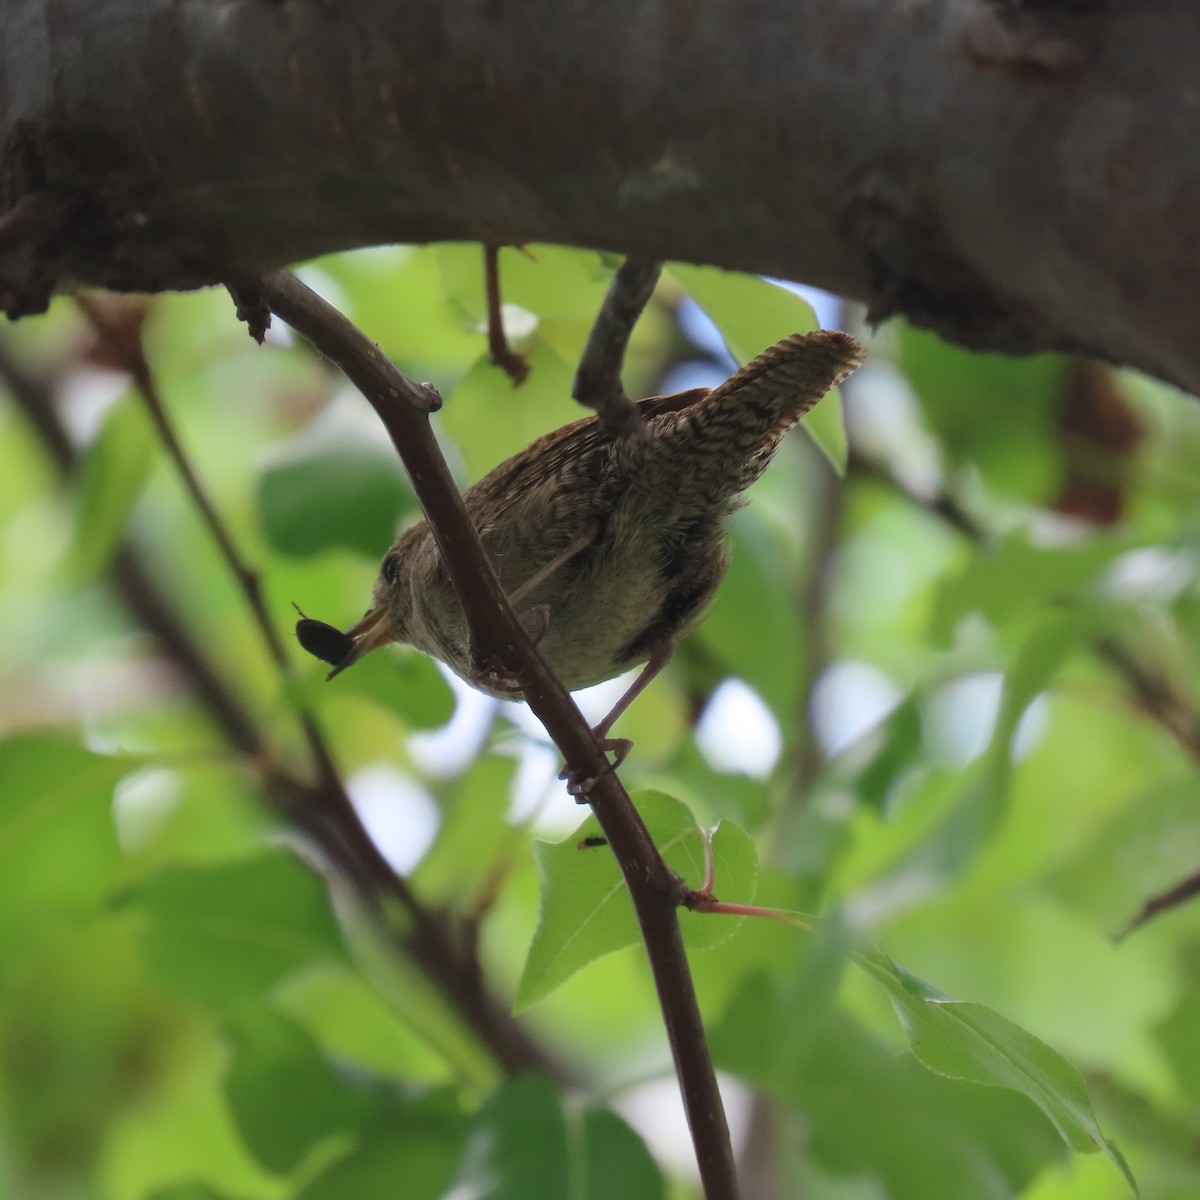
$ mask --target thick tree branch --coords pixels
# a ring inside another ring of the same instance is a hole
[[[379,415],[406,467],[444,559],[470,627],[476,656],[490,657],[517,680],[525,698],[564,755],[568,768],[596,781],[587,795],[629,887],[656,985],[707,1200],[732,1200],[738,1193],[728,1129],[678,923],[677,905],[690,893],[666,865],[598,741],[566,690],[541,658],[511,608],[439,450],[428,421],[431,393],[407,380],[356,327],[293,276],[281,271],[236,289],[242,304],[254,289],[266,305],[345,372]]]
[[[878,318],[898,311],[965,344],[1020,353],[1049,347],[1085,350],[1200,390],[1200,351],[1191,319],[1200,306],[1200,139],[1195,138],[1194,88],[1200,9],[1192,0],[1125,3],[849,0],[802,5],[790,0],[712,0],[701,9],[625,0],[595,6],[519,0],[500,6],[420,0],[267,3],[262,0],[5,0],[0,18],[0,216],[36,197],[40,208],[0,253],[0,295],[10,312],[28,311],[77,281],[148,291],[201,285],[357,245],[467,238],[497,245],[549,241],[780,275],[864,299]]]

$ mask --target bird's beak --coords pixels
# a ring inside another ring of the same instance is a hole
[[[351,645],[347,653],[333,668],[326,677],[327,681],[332,679],[369,652],[396,639],[390,631],[385,607],[369,610],[363,619],[347,630],[345,636],[351,640]]]

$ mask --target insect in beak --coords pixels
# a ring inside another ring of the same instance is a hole
[[[344,640],[345,652],[334,664],[326,679],[331,680],[366,654],[379,647],[395,640],[389,628],[386,608],[372,609],[357,623],[341,635]]]
[[[334,667],[326,679],[331,679],[371,650],[394,639],[389,632],[385,609],[370,610],[362,620],[345,632],[324,622],[308,617],[296,606],[300,617],[295,626],[296,635],[304,650]]]

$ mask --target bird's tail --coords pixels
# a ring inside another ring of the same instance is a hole
[[[670,421],[672,427],[662,432],[678,452],[670,457],[675,464],[689,464],[687,476],[679,481],[681,488],[701,487],[716,500],[737,494],[757,479],[769,462],[782,436],[827,392],[847,377],[866,358],[864,348],[845,332],[824,331],[789,336],[768,349]]]

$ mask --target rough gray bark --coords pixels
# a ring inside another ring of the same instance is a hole
[[[192,287],[337,249],[381,242],[466,238],[495,242],[553,241],[782,275],[866,300],[878,317],[898,311],[967,345],[1017,352],[1053,347],[1092,352],[1200,391],[1200,84],[1200,4],[1189,0],[520,0],[1,0],[0,10],[0,206],[0,302],[13,315],[43,307],[50,292],[84,282],[130,290]]]

